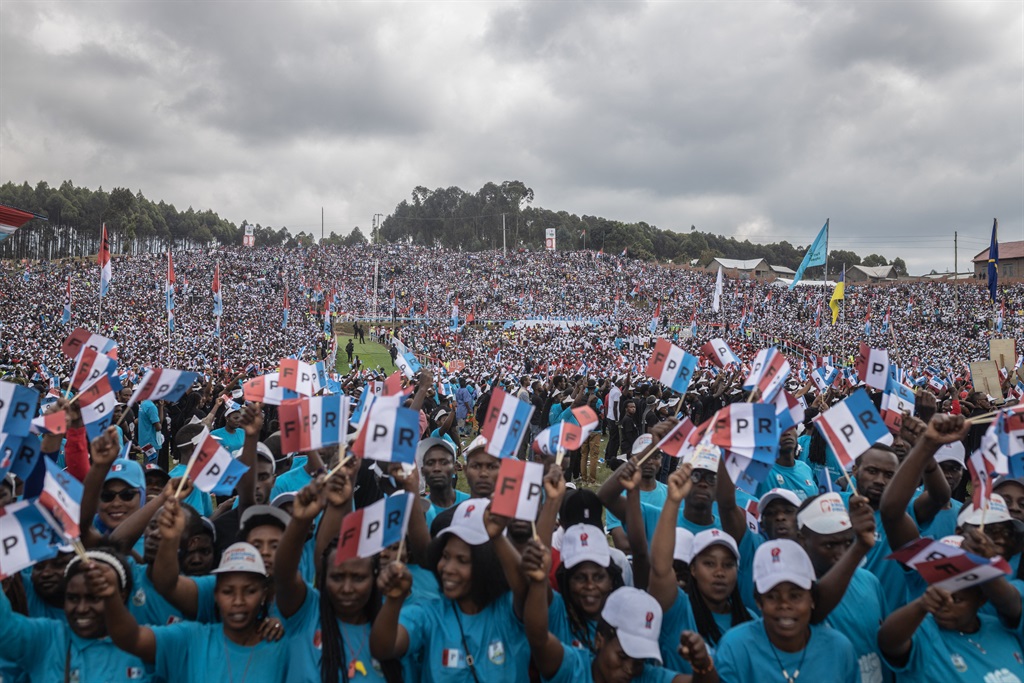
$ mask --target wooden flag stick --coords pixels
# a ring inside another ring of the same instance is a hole
[[[80,557],[82,561],[88,562],[90,559],[87,554],[84,546],[79,538],[72,538],[70,542],[76,554]]]
[[[565,453],[565,449],[560,445],[558,448],[556,455],[555,464],[561,467],[562,461],[564,457]]]
[[[183,488],[187,479],[193,463],[196,459],[196,455],[194,452],[186,466],[186,469],[179,481],[174,497],[180,499]]]
[[[324,477],[324,481],[326,481],[339,471],[340,471],[343,466],[354,457],[350,454],[346,454],[339,462],[334,468],[327,472]]]
[[[403,535],[400,541],[397,553],[395,560],[400,563],[403,563],[402,557],[405,547],[405,535]]]
[[[531,520],[531,526],[532,530],[533,538],[539,542],[540,541],[537,529],[536,522],[537,521]]]

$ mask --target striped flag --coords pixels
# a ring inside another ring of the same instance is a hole
[[[104,375],[83,389],[78,402],[81,409],[81,414],[89,442],[101,435],[104,430],[112,424],[114,409],[117,403],[116,395],[113,390],[108,375]]]
[[[46,470],[44,476],[43,487],[38,499],[38,504],[52,516],[56,523],[55,528],[68,540],[79,538],[81,533],[79,524],[83,491],[83,485],[73,475],[62,469],[47,456],[44,460]]]
[[[645,370],[645,375],[654,379],[680,393],[686,392],[692,379],[698,359],[663,338],[658,338]]]
[[[105,223],[102,223],[102,230],[101,243],[97,257],[97,261],[100,268],[100,298],[106,297],[112,278],[112,268],[108,236]]]
[[[282,403],[278,410],[281,442],[284,452],[304,452],[339,443],[347,435],[348,413],[349,405],[348,398],[339,394],[289,400]]]
[[[543,481],[545,467],[542,463],[528,462],[514,458],[501,459],[501,464],[490,507],[491,513],[520,520],[535,521],[544,490]]]
[[[62,324],[66,325],[70,323],[71,317],[71,277],[69,274],[68,278],[64,303],[63,312],[61,320]]]
[[[864,389],[859,389],[844,400],[814,418],[814,424],[831,448],[844,469],[848,469],[860,455],[877,443],[889,444],[893,443],[893,437]]]
[[[285,388],[280,384],[279,373],[272,373],[252,378],[244,382],[242,387],[245,400],[263,403],[270,405],[279,405],[285,400],[299,398],[299,394],[293,390]]]
[[[197,444],[188,465],[187,475],[197,490],[216,495],[230,495],[249,468],[237,460],[204,428],[197,438]]]
[[[27,436],[30,432],[32,420],[36,413],[36,408],[39,398],[39,394],[36,390],[16,384],[7,382],[0,382],[0,432],[18,437]]]
[[[527,430],[534,408],[531,404],[519,400],[517,396],[509,394],[496,387],[493,391],[480,434],[486,439],[485,449],[487,453],[496,457],[511,457],[516,453]]]
[[[384,498],[370,505],[345,515],[340,532],[334,564],[339,565],[347,560],[361,557],[368,558],[380,553],[383,549],[400,542],[406,533],[412,509],[416,499],[413,493],[403,492]]]
[[[288,325],[289,309],[288,292],[288,288],[286,283],[285,285],[283,299],[283,308],[282,329],[286,329]]]
[[[420,435],[419,424],[419,412],[401,405],[404,400],[404,395],[378,397],[373,401],[358,436],[352,446],[352,451],[356,456],[384,462],[401,462],[413,464]]]
[[[215,267],[215,271],[212,284],[213,300],[213,315],[219,318],[223,312],[223,302],[219,271],[219,261]]]
[[[165,400],[172,403],[178,401],[199,377],[199,373],[165,368],[153,368],[148,370],[128,401],[128,407],[146,400]]]
[[[41,561],[55,557],[58,551],[53,530],[34,500],[22,500],[0,508],[0,538],[4,539],[0,551],[0,578],[7,578]]]

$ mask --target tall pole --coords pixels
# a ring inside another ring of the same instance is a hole
[[[954,290],[955,312],[958,313],[959,309],[958,303],[959,293],[957,285],[958,283],[958,232],[954,230]]]
[[[322,206],[321,211],[321,242],[323,242],[324,238],[324,209]]]
[[[381,214],[374,214],[373,218],[372,227],[371,242],[374,247],[374,258],[373,299],[373,319],[375,322],[377,315],[377,307],[378,303],[377,299],[379,264],[379,260],[377,256],[375,248],[377,239],[378,225],[378,216]]]
[[[503,257],[507,255],[506,244],[506,214],[502,212],[502,221],[503,243]]]

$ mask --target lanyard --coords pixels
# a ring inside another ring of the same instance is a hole
[[[461,641],[465,652],[466,652],[466,662],[475,683],[479,683],[479,679],[475,670],[474,659],[469,651],[459,613],[459,609],[455,601],[450,601],[459,628]]]

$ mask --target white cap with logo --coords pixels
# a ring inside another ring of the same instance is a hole
[[[773,488],[762,495],[758,502],[758,520],[762,521],[764,517],[764,512],[770,503],[776,500],[782,500],[797,508],[800,506],[801,501],[795,492],[791,490],[782,488]]]
[[[695,536],[690,530],[679,527],[675,528],[675,544],[673,556],[673,560],[678,560],[684,562],[689,563],[692,556],[692,550]]]
[[[576,524],[567,528],[562,539],[561,560],[565,567],[569,569],[586,561],[590,561],[602,567],[608,568],[611,560],[609,544],[603,530],[598,527],[587,524]]]
[[[491,501],[486,498],[467,499],[458,505],[453,515],[450,525],[439,531],[437,535],[441,536],[449,533],[453,534],[471,546],[483,545],[490,540],[484,524],[484,514]]]
[[[1001,495],[993,493],[990,497],[987,509],[975,509],[973,503],[966,505],[957,516],[957,526],[969,525],[979,526],[983,523],[990,524],[1012,521],[1013,517],[1009,513],[1005,500]]]
[[[955,462],[962,466],[964,464],[966,452],[963,443],[959,441],[943,444],[937,451],[934,456],[934,460],[938,464],[945,462]]]
[[[663,614],[661,606],[648,592],[631,587],[625,586],[617,589],[608,596],[601,613],[602,619],[615,629],[620,646],[629,657],[636,659],[652,659],[660,664],[662,660],[659,642]]]
[[[852,528],[850,518],[842,499],[839,493],[833,492],[816,496],[797,516],[798,529],[808,528],[815,533],[823,535],[829,535],[843,532]]]
[[[790,582],[805,590],[810,590],[815,580],[815,572],[806,551],[796,542],[788,539],[778,539],[765,542],[756,549],[753,565],[753,577],[756,589],[762,595],[781,583]]]
[[[730,550],[737,560],[739,560],[740,554],[735,540],[727,533],[719,529],[715,528],[701,531],[694,536],[691,549],[689,561],[691,563],[695,557],[705,550],[715,545],[721,545]]]
[[[266,567],[260,554],[254,546],[243,542],[239,542],[228,546],[222,555],[219,566],[210,573],[215,574],[239,572],[251,573],[266,576]]]

